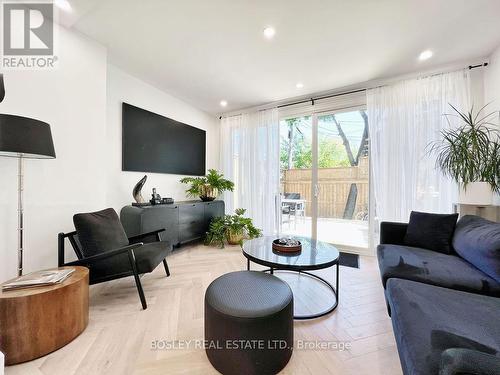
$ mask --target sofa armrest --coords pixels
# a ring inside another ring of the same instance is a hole
[[[464,375],[468,374],[475,375],[489,375],[500,374],[500,357],[470,349],[456,348],[451,348],[444,351],[441,356],[439,375]]]
[[[380,244],[389,244],[404,245],[404,238],[406,234],[408,223],[386,222],[381,222],[380,227]]]

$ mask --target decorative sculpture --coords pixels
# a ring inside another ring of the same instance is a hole
[[[154,205],[162,204],[162,199],[160,195],[156,192],[156,188],[153,188],[152,191],[152,199],[150,201],[151,204]]]
[[[133,189],[133,196],[135,200],[138,204],[144,204],[146,203],[142,195],[142,188],[144,185],[147,179],[147,175],[145,175],[135,186]]]

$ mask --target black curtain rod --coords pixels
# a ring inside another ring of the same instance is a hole
[[[307,99],[300,101],[285,104],[279,105],[278,104],[277,108],[282,108],[295,105],[307,103],[311,102],[312,106],[316,100],[326,99],[340,96],[347,95],[360,92],[364,92],[368,89],[364,88],[360,89],[341,93],[323,96]],[[468,68],[470,70],[477,68],[484,67],[488,66],[488,62],[486,62],[481,64],[475,65],[469,65]],[[219,119],[222,119],[222,116],[220,116]]]
[[[469,65],[468,68],[470,70],[481,67],[485,67],[488,66],[488,62],[486,62],[481,64],[475,65]]]
[[[316,100],[326,99],[345,95],[361,92],[365,92],[367,90],[364,88],[362,89],[354,90],[352,91],[335,94],[318,97],[312,98],[305,100],[285,104],[281,105],[278,105],[277,108],[281,108],[294,105],[302,104],[310,102],[311,102],[312,106]]]

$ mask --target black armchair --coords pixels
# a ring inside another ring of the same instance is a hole
[[[90,268],[90,284],[95,284],[125,277],[134,276],[135,281],[143,309],[148,308],[139,275],[152,272],[159,264],[163,262],[166,274],[170,276],[168,265],[165,258],[172,249],[170,242],[161,241],[160,233],[166,230],[162,229],[128,238],[127,237],[116,212],[112,208],[96,212],[75,215],[73,221],[77,230],[69,233],[58,233],[58,262],[59,266],[81,265]],[[67,237],[76,254],[78,260],[65,263],[65,241]],[[146,243],[142,242],[152,237],[156,238],[155,242]]]

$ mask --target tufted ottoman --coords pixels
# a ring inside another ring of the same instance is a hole
[[[293,297],[292,292],[288,284],[276,277],[262,272],[252,271],[240,271],[226,274],[213,281],[207,289],[205,296],[205,339],[206,351],[208,358],[214,367],[223,374],[275,374],[285,367],[292,355],[293,337]]]

